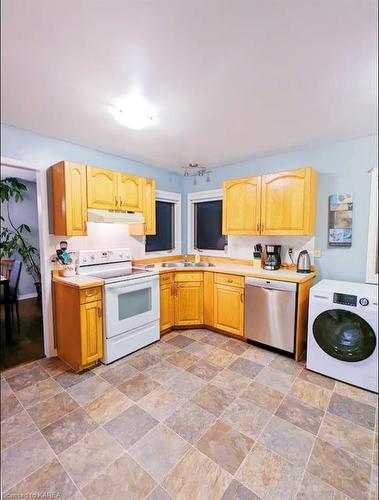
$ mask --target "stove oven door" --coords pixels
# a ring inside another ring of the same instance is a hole
[[[110,338],[123,333],[145,325],[159,319],[159,276],[151,276],[143,278],[132,279],[121,282],[113,283],[105,285],[105,329],[106,337]]]

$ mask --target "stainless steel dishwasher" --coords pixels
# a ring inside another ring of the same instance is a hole
[[[296,297],[297,287],[296,283],[292,283],[280,281],[246,277],[245,282],[245,338],[286,351],[294,354],[295,327],[296,315]]]

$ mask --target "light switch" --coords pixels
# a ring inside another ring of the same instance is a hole
[[[321,256],[321,249],[319,248],[315,248],[314,253],[314,257],[316,258],[320,258]]]

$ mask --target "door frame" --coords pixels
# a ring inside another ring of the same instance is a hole
[[[54,338],[52,304],[51,269],[49,251],[49,232],[48,209],[47,179],[46,172],[48,166],[37,162],[29,162],[1,156],[1,165],[11,167],[34,171],[36,175],[37,207],[38,217],[40,262],[41,276],[42,311],[43,329],[44,352],[47,357],[56,356],[56,350],[54,346]]]

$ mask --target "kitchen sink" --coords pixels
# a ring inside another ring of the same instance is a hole
[[[214,264],[207,262],[202,262],[198,263],[192,262],[176,261],[178,262],[166,262],[162,263],[162,267],[171,267],[175,268],[180,267],[199,267],[203,268],[210,267],[215,267],[215,264]]]

